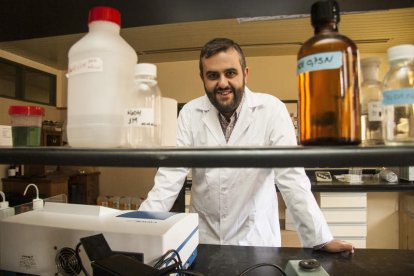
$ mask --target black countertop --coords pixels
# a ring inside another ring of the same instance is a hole
[[[336,181],[323,183],[321,182],[315,182],[311,181],[311,188],[312,192],[414,192],[414,183],[410,181],[402,181],[395,183],[388,183],[383,181],[375,182],[365,182],[356,184],[350,183],[345,183]],[[187,179],[185,183],[185,188],[191,188],[192,182],[191,180]]]
[[[235,246],[221,245],[212,245],[200,244],[198,247],[198,255],[189,270],[193,272],[201,273],[205,276],[209,275],[218,276],[237,276],[246,269],[254,265],[262,263],[268,263],[276,265],[285,270],[288,260],[317,259],[323,268],[329,275],[370,276],[379,276],[383,275],[402,276],[414,275],[414,250],[382,249],[356,249],[354,254],[338,253],[328,253],[320,251],[315,251],[309,248],[292,248],[284,247],[280,248],[270,247]],[[260,276],[283,275],[273,267],[260,267],[249,272],[245,276]],[[0,275],[15,276],[24,274],[5,271],[0,270]]]
[[[284,269],[289,260],[297,260],[313,258],[317,259],[325,270],[331,275],[350,275],[354,276],[385,275],[400,276],[414,275],[414,250],[380,249],[356,249],[354,254],[336,253],[328,253],[305,248],[285,248],[236,246],[212,245],[200,244],[198,248],[198,255],[191,268],[192,271],[202,273],[206,275],[224,276],[239,275],[242,271],[251,266],[260,263],[272,263]],[[261,267],[248,273],[247,276],[260,275],[281,275],[276,269],[269,267]]]

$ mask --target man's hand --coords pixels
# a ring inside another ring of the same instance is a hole
[[[345,252],[354,253],[354,246],[350,243],[344,241],[338,240],[333,240],[329,242],[319,250],[322,250],[328,252],[334,253],[341,252]]]

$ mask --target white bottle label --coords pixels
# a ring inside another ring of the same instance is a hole
[[[135,127],[154,127],[155,125],[154,110],[151,108],[134,108],[132,109],[128,109],[126,112],[125,120],[125,124],[126,126]]]
[[[385,91],[383,94],[383,105],[399,105],[410,104],[414,104],[414,88],[404,88],[402,89],[398,89]]]
[[[368,103],[368,121],[373,122],[382,120],[382,106],[380,101],[373,101]]]
[[[90,58],[89,58],[73,62],[70,62],[68,68],[68,72],[67,76],[69,77],[80,74],[92,72],[99,72],[103,71],[103,61],[101,58],[97,57],[92,57]]]
[[[342,67],[342,52],[338,51],[334,52],[327,52],[316,54],[306,56],[302,58],[298,61],[297,68],[297,74],[300,74],[306,72],[319,71],[317,70],[336,69]]]

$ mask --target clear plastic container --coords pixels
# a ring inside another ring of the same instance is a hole
[[[120,35],[120,13],[115,9],[108,7],[95,7],[90,10],[89,17],[89,32],[71,47],[68,54],[69,61],[68,76],[68,109],[67,132],[69,146],[97,148],[122,146],[125,142],[125,128],[123,120],[123,114],[128,105],[133,89],[134,67],[137,62],[137,55],[135,51]]]
[[[13,147],[28,147],[41,146],[41,130],[44,113],[44,108],[37,106],[9,106],[9,115],[11,116],[12,134]]]
[[[363,80],[361,87],[360,99],[361,103],[361,143],[364,145],[371,145],[382,144],[384,143],[382,125],[382,84],[379,80],[379,67],[381,63],[381,59],[377,57],[369,57],[361,60],[361,69]]]
[[[156,77],[156,66],[153,64],[146,63],[136,64],[135,71],[135,87],[131,101],[131,105],[126,114],[127,136],[128,145],[131,147],[155,147],[161,145],[161,109],[162,99],[160,89],[159,89]]]
[[[385,144],[390,145],[410,145],[414,144],[414,45],[408,44],[394,46],[388,49],[388,60],[390,67],[383,81],[383,106],[384,112],[383,123]]]

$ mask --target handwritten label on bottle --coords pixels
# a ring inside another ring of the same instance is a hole
[[[126,126],[135,127],[151,127],[155,126],[155,122],[154,113],[152,108],[136,108],[132,109],[128,109],[126,112],[125,120],[125,124]]]
[[[371,122],[381,121],[382,119],[382,105],[380,101],[373,101],[368,103],[368,121]]]
[[[309,72],[321,70],[334,69],[340,68],[342,65],[342,52],[338,51],[333,52],[327,52],[316,54],[306,56],[302,58],[298,61],[297,68],[297,75],[305,72]]]
[[[69,77],[80,74],[92,72],[99,72],[103,71],[103,61],[101,58],[97,57],[93,57],[85,59],[69,63],[67,76]]]
[[[414,88],[405,88],[403,89],[399,89],[384,91],[383,96],[383,105],[399,105],[410,104],[414,104]]]

